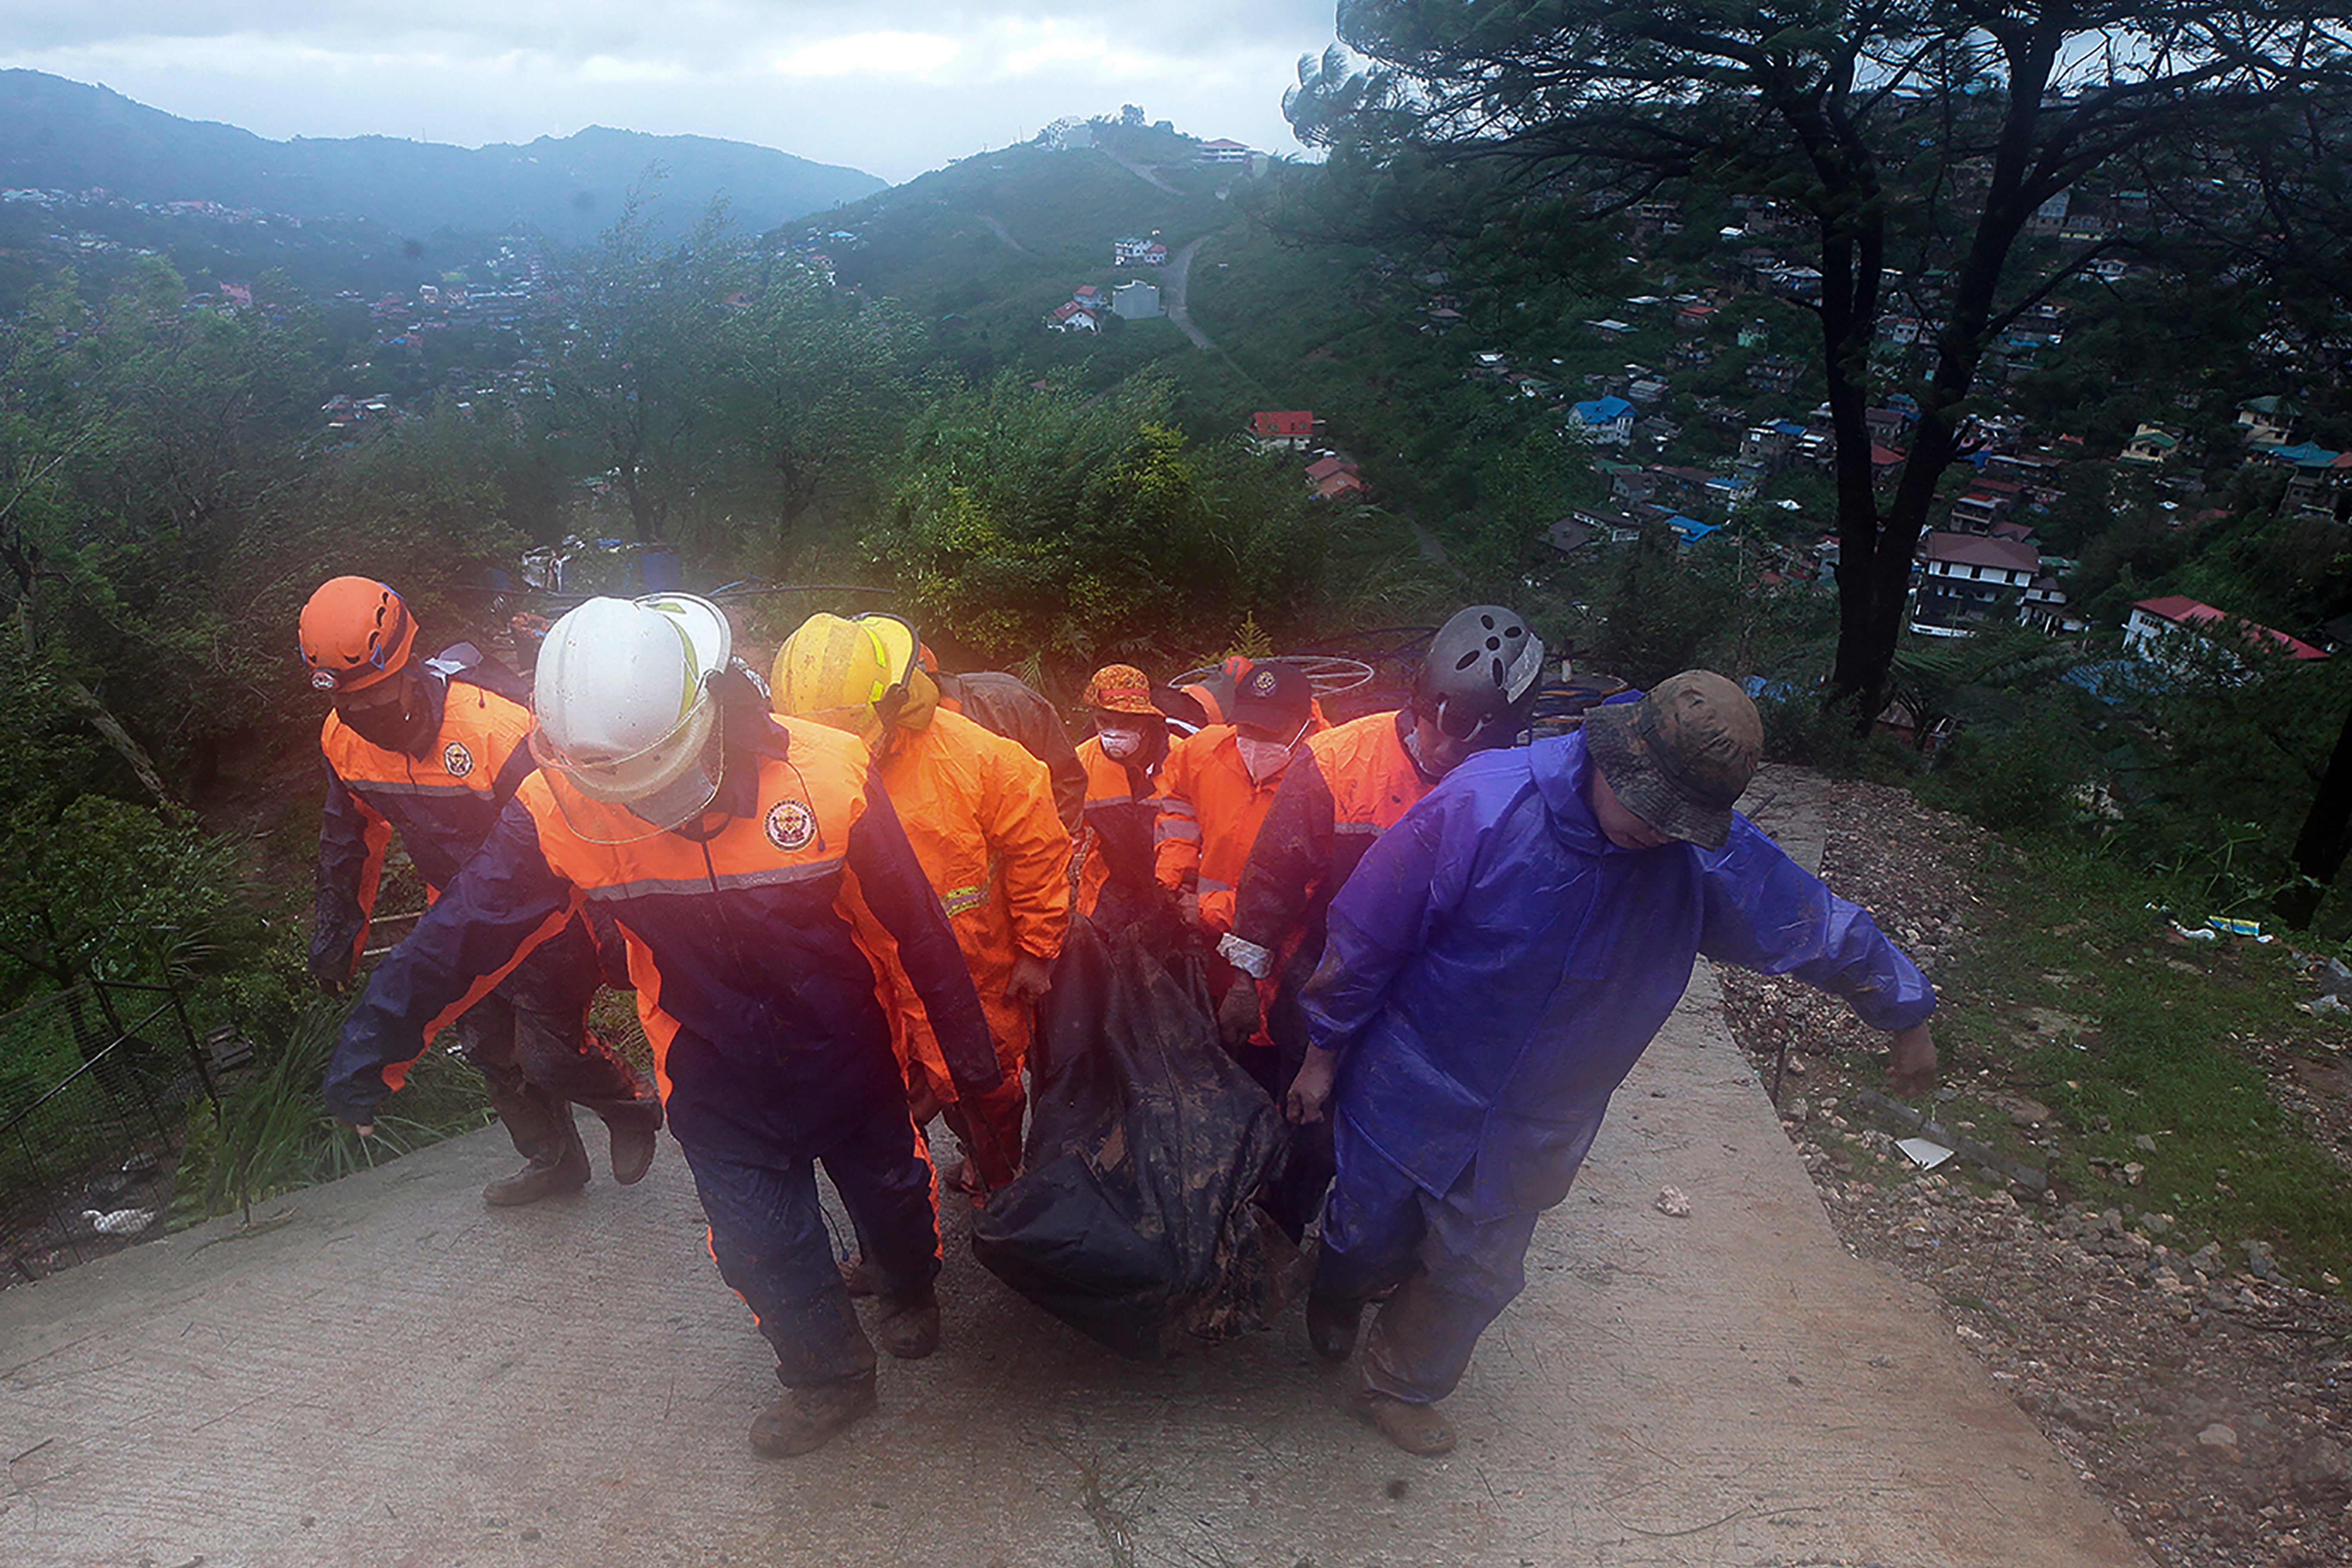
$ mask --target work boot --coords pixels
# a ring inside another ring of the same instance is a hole
[[[898,1359],[923,1359],[935,1351],[940,1333],[940,1312],[934,1291],[927,1286],[918,1296],[883,1299],[884,1312],[876,1327],[876,1336],[886,1352]]]
[[[656,1154],[656,1135],[653,1129],[626,1129],[617,1124],[609,1126],[611,1171],[614,1181],[621,1186],[634,1185],[644,1178],[648,1172]]]
[[[562,1140],[558,1153],[540,1155],[515,1175],[489,1184],[482,1192],[485,1202],[500,1207],[526,1205],[553,1195],[572,1191],[585,1186],[591,1177],[590,1161],[567,1113],[562,1119],[558,1135]]]
[[[785,1458],[809,1453],[862,1417],[874,1412],[877,1405],[875,1375],[870,1369],[842,1382],[814,1388],[790,1390],[754,1421],[749,1437],[751,1447],[764,1457]]]
[[[1452,1451],[1457,1440],[1454,1427],[1434,1403],[1414,1403],[1366,1388],[1355,1394],[1350,1402],[1354,1415],[1374,1427],[1398,1448],[1419,1457],[1437,1457]]]
[[[1318,1357],[1334,1364],[1347,1362],[1354,1348],[1364,1304],[1361,1301],[1317,1294],[1309,1291],[1305,1312],[1308,1341]]]
[[[611,1171],[617,1185],[631,1186],[645,1178],[656,1153],[656,1134],[664,1124],[664,1110],[656,1092],[649,1086],[639,1085],[635,1101],[599,1100],[589,1104],[605,1123],[609,1137]],[[588,1037],[592,1044],[601,1045],[593,1033]]]
[[[837,1260],[837,1265],[844,1286],[849,1295],[855,1298],[873,1297],[880,1293],[878,1276],[873,1267],[862,1256],[856,1259]]]

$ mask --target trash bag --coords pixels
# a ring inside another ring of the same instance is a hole
[[[1033,1110],[1023,1175],[993,1195],[973,1221],[973,1249],[981,1262],[1013,1289],[1068,1324],[1126,1356],[1147,1361],[1253,1331],[1282,1309],[1280,1277],[1290,1246],[1250,1199],[1282,1160],[1287,1129],[1266,1094],[1222,1049],[1197,956],[1180,960],[1173,973],[1146,943],[1106,935],[1076,918],[1056,967],[1032,1055]]]

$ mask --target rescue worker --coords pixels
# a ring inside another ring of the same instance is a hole
[[[1156,822],[1155,873],[1161,888],[1180,898],[1186,921],[1213,939],[1232,928],[1234,890],[1282,775],[1315,724],[1313,691],[1306,674],[1293,664],[1269,661],[1254,665],[1239,680],[1227,723],[1209,725],[1171,747],[1160,774],[1160,803]],[[1220,996],[1233,971],[1220,960],[1211,982]]]
[[[940,1321],[933,1284],[940,1264],[929,1162],[908,1113],[875,954],[889,946],[958,1082],[980,1093],[999,1076],[984,1019],[946,921],[860,744],[823,726],[771,718],[750,674],[730,663],[730,630],[716,605],[686,594],[589,601],[557,622],[539,652],[532,748],[543,765],[516,792],[480,851],[376,974],[340,1036],[325,1084],[329,1110],[362,1132],[431,1035],[591,900],[610,911],[623,936],[669,1119],[709,1219],[711,1254],[775,1351],[784,1396],[753,1423],[751,1447],[772,1457],[807,1452],[876,1406],[875,1362],[833,1258],[812,1164],[821,1159],[856,1228],[883,1298],[876,1335],[893,1356],[918,1359],[936,1348]]]
[[[1477,750],[1513,744],[1525,729],[1542,672],[1543,645],[1519,616],[1502,606],[1478,604],[1457,612],[1435,632],[1417,672],[1410,706],[1367,716],[1308,737],[1303,753],[1285,771],[1239,880],[1233,928],[1221,938],[1218,951],[1253,983],[1235,983],[1223,997],[1219,1023],[1228,1047],[1272,1046],[1276,1071],[1268,1090],[1278,1102],[1303,1062],[1307,1041],[1297,994],[1322,957],[1326,910],[1368,848],[1458,763]],[[1333,1170],[1328,1125],[1319,1124],[1293,1137],[1284,1172],[1261,1198],[1272,1218],[1297,1242],[1319,1206]]]
[[[390,834],[396,828],[431,896],[437,897],[477,849],[535,763],[527,744],[530,721],[520,679],[463,645],[435,660],[414,657],[415,622],[399,594],[374,580],[342,576],[316,590],[299,618],[299,645],[312,685],[333,699],[320,737],[330,777],[321,830],[310,970],[322,988],[337,992],[352,978],[364,948]],[[663,1115],[656,1091],[586,1028],[586,1014],[602,978],[595,943],[583,921],[574,920],[455,1022],[464,1054],[484,1075],[493,1107],[527,1166],[483,1189],[487,1203],[515,1206],[580,1187],[591,1179],[590,1162],[573,1121],[574,1103],[592,1110],[607,1124],[613,1177],[623,1186],[641,1180],[650,1167]]]
[[[919,667],[938,685],[938,708],[971,718],[991,732],[1014,741],[1048,768],[1055,810],[1069,835],[1076,836],[1081,827],[1087,779],[1060,715],[1042,694],[1010,673],[990,671],[956,674],[942,672],[928,645],[919,648]]]
[[[1021,1077],[1034,1026],[1034,1005],[1045,993],[1068,925],[1070,838],[1057,816],[1046,767],[1014,742],[940,706],[938,685],[919,664],[917,635],[905,621],[882,613],[849,619],[822,612],[806,621],[777,651],[771,677],[775,711],[851,733],[872,747],[877,778],[895,803],[918,861],[945,909],[986,1014],[1003,1080],[986,1094],[959,1096],[942,1069],[939,1042],[911,1012],[902,1058],[919,1122],[939,1103],[968,1156],[957,1181],[977,1198],[1012,1180],[1019,1169],[1025,1099]]]
[[[1295,1124],[1333,1117],[1338,1165],[1307,1310],[1309,1341],[1325,1359],[1346,1359],[1365,1302],[1394,1286],[1369,1334],[1355,1409],[1400,1448],[1424,1456],[1449,1451],[1455,1433],[1436,1404],[1456,1386],[1480,1334],[1524,1285],[1523,1260],[1538,1215],[1564,1198],[1617,1087],[1678,1001],[1697,955],[1801,978],[1845,998],[1868,1024],[1895,1032],[1890,1075],[1896,1093],[1922,1093],[1935,1077],[1931,987],[1861,908],[1833,894],[1732,809],[1759,763],[1761,723],[1748,697],[1723,676],[1697,670],[1670,677],[1638,701],[1591,709],[1579,732],[1467,759],[1370,848],[1329,907],[1328,950],[1304,997],[1312,1043],[1285,1106]]]
[[[1154,835],[1158,812],[1158,776],[1170,750],[1171,725],[1156,702],[1150,679],[1135,665],[1110,664],[1094,673],[1082,695],[1094,733],[1076,748],[1087,779],[1076,895],[1078,911],[1107,929],[1130,927],[1163,905],[1154,872]]]

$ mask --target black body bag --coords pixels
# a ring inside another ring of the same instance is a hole
[[[1055,968],[1032,1056],[1033,1107],[1023,1176],[992,1196],[973,1221],[973,1250],[982,1263],[1016,1291],[1068,1324],[1126,1356],[1148,1361],[1263,1326],[1282,1307],[1280,1273],[1294,1254],[1277,1228],[1261,1218],[1251,1196],[1281,1166],[1288,1131],[1267,1095],[1222,1048],[1197,955],[1170,966],[1134,936],[1109,937],[1077,917]]]

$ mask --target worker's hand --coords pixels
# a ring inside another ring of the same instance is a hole
[[[1042,999],[1050,987],[1050,967],[1046,960],[1023,951],[1016,956],[1010,975],[1005,982],[1005,993],[1009,999],[1020,1003],[1034,1003]]]
[[[1244,974],[1237,977],[1219,1005],[1218,1024],[1221,1037],[1228,1050],[1237,1050],[1247,1043],[1262,1024],[1262,1011],[1255,985],[1249,976]]]
[[[1928,1025],[1924,1021],[1892,1035],[1889,1069],[1890,1089],[1896,1097],[1908,1098],[1924,1094],[1934,1086],[1937,1061],[1937,1051]]]
[[[334,955],[310,957],[307,966],[313,983],[322,994],[334,998],[341,997],[351,977],[350,966],[338,960]]]
[[[1294,1124],[1313,1124],[1325,1119],[1338,1065],[1338,1052],[1309,1046],[1304,1061],[1286,1094],[1284,1106],[1286,1117]]]
[[[1184,925],[1191,927],[1198,928],[1201,923],[1199,896],[1196,891],[1187,890],[1179,894],[1178,904],[1180,916]]]
[[[335,1119],[340,1125],[352,1132],[363,1139],[373,1136],[374,1130],[372,1123],[357,1123],[338,1114]]]

